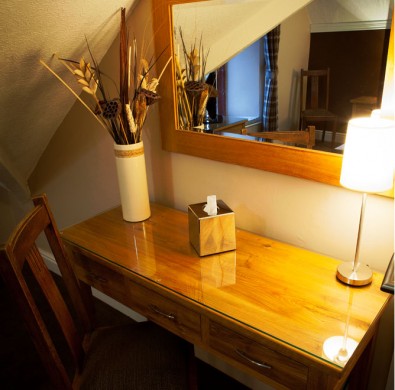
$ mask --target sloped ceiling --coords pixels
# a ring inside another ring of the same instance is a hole
[[[100,61],[118,34],[120,19],[120,8],[125,7],[130,13],[138,0],[56,0],[42,0],[35,2],[12,0],[3,0],[0,9],[1,84],[0,119],[0,186],[15,194],[26,197],[30,195],[27,183],[28,179],[53,135],[70,109],[76,99],[38,62],[41,58],[68,81],[71,76],[53,57],[54,52],[66,58],[78,59],[83,55],[87,55],[84,37],[86,36],[94,52],[96,60]],[[334,16],[342,21],[383,18],[383,10],[388,9],[389,0],[315,0],[326,8],[326,12],[320,8],[312,9],[311,16],[325,18],[324,22],[332,21]],[[249,3],[265,3],[269,8],[261,12],[265,16],[272,14],[274,7],[279,7],[280,2],[271,0],[250,0]],[[233,20],[229,29],[229,19],[225,18],[222,23],[216,18],[218,31],[236,30],[237,19]],[[287,15],[293,14],[302,3],[307,4],[310,0],[293,0],[294,5]],[[338,7],[335,14],[332,7],[340,4],[344,10],[341,14]],[[372,4],[382,10],[379,14],[371,9]],[[231,5],[235,0],[220,0]],[[239,22],[246,20],[238,14]],[[273,21],[273,27],[280,21]],[[244,31],[252,30],[247,27]]]
[[[206,72],[210,72],[223,64],[275,27],[291,15],[313,0],[247,0],[239,1],[217,0],[207,2],[183,4],[173,7],[173,19],[177,48],[182,47],[183,40],[188,51],[193,45],[198,46],[201,38],[205,51],[210,48],[206,66]],[[183,36],[180,40],[180,28]]]
[[[198,46],[201,38],[205,52],[210,49],[205,70],[208,72],[220,66],[280,23],[303,7],[307,6],[312,31],[319,25],[320,31],[327,31],[346,29],[373,28],[389,28],[393,5],[391,0],[259,0],[213,0],[205,2],[176,5],[173,9],[173,23],[175,27],[176,49],[182,53],[182,40],[188,50],[194,45]],[[183,39],[180,38],[180,28],[182,32]]]
[[[125,7],[129,12],[136,0],[113,0],[109,1],[91,0],[48,0],[32,1],[4,0],[0,9],[0,30],[1,64],[0,81],[1,85],[0,144],[0,185],[13,192],[25,192],[28,196],[27,180],[52,136],[76,99],[38,62],[41,58],[68,78],[67,72],[53,58],[53,54],[58,53],[62,57],[79,59],[86,52],[85,35],[94,51],[95,58],[100,61],[118,34],[120,21],[120,8]]]

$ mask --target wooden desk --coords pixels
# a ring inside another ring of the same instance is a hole
[[[352,118],[359,117],[367,116],[371,116],[371,112],[375,109],[378,108],[377,105],[377,97],[369,96],[362,96],[355,98],[350,100],[350,101],[352,105]]]
[[[123,222],[120,207],[104,213],[64,230],[62,236],[68,251],[72,252],[74,267],[80,279],[187,340],[209,351],[235,366],[278,388],[303,389],[327,389],[340,388],[354,368],[362,368],[355,378],[365,380],[371,347],[381,314],[389,299],[388,295],[380,290],[382,275],[374,273],[372,285],[361,288],[350,288],[337,281],[335,277],[338,261],[330,258],[243,231],[237,230],[237,250],[200,259],[189,242],[187,214],[176,210],[153,204],[151,219],[141,223]],[[345,366],[331,361],[323,353],[324,342],[330,337],[344,335],[348,321],[348,336],[358,342],[357,348]],[[362,389],[361,384],[356,384],[357,389]]]

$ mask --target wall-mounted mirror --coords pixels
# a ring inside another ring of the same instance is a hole
[[[167,150],[215,160],[227,162],[270,171],[304,178],[335,185],[339,185],[339,177],[341,162],[341,156],[331,153],[263,143],[254,141],[223,137],[223,136],[180,130],[177,114],[177,99],[175,87],[175,72],[173,67],[172,72],[168,71],[161,81],[161,93],[163,98],[160,105],[163,148]],[[194,2],[190,1],[162,0],[154,7],[155,37],[158,48],[169,47],[169,56],[180,50],[173,41],[174,25],[180,24],[180,16],[174,16],[173,6],[178,7],[185,4],[190,7],[192,3],[214,6],[215,1]],[[309,1],[292,1],[287,1],[265,1],[266,7],[265,12],[259,16],[260,26],[265,25],[264,33],[270,30],[285,19],[301,10]],[[254,29],[250,27],[247,35],[246,30],[242,33],[232,26],[234,17],[228,15],[228,30],[233,31],[236,37],[248,35]],[[221,60],[216,59],[218,51],[215,44],[207,40],[210,49],[209,58],[211,62],[221,64]],[[230,41],[235,44],[235,52],[241,51],[241,45],[236,38],[227,39],[227,45],[219,38],[220,46],[230,51]],[[236,2],[222,1],[223,10],[222,14],[227,15],[227,10]],[[243,1],[244,6],[256,6],[259,2]],[[199,31],[199,23],[197,19],[194,25],[195,31]],[[208,60],[207,66],[209,71],[212,66]],[[234,53],[223,56],[232,57]],[[257,18],[259,13],[252,12]],[[253,26],[250,19],[249,25]],[[208,26],[203,29],[208,30]]]

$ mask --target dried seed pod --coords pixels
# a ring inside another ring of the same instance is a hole
[[[137,128],[136,125],[135,121],[133,117],[133,113],[132,112],[129,104],[126,104],[125,107],[126,114],[130,130],[132,133],[136,133]]]
[[[84,86],[89,87],[89,83],[84,79],[80,78],[82,79],[78,79],[77,81],[78,83],[83,85]]]
[[[99,102],[101,110],[97,108],[95,112],[96,114],[100,114],[106,119],[112,119],[116,118],[119,114],[120,113],[121,105],[119,99],[113,99],[109,101],[101,101]]]
[[[147,84],[146,89],[153,92],[156,92],[157,87],[159,84],[159,80],[156,78],[152,78]]]
[[[141,70],[140,74],[147,74],[149,69],[149,65],[147,60],[143,58],[142,58],[140,62]]]
[[[80,69],[75,69],[74,72],[75,75],[83,79],[84,79],[85,75]]]
[[[199,126],[202,122],[203,124],[203,119],[205,112],[208,99],[209,95],[209,91],[208,88],[201,92],[202,93],[201,93],[197,108],[197,118],[198,124]]]
[[[133,109],[133,116],[135,120],[136,125],[138,129],[141,129],[143,124],[144,124],[146,114],[147,106],[146,98],[144,93],[140,92],[138,94],[134,100]]]
[[[141,93],[145,95],[146,99],[146,103],[147,105],[148,106],[156,102],[160,97],[156,92],[145,89],[141,89]]]
[[[92,89],[86,86],[82,87],[82,90],[91,95],[94,95],[95,93]]]
[[[97,83],[95,78],[95,74],[91,67],[90,63],[86,63],[82,57],[79,63],[79,68],[74,69],[73,73],[77,78],[77,82],[83,86],[82,90],[91,95],[95,95],[97,90]]]
[[[207,87],[208,86],[204,83],[199,81],[187,81],[185,84],[185,88],[187,92],[195,93],[199,93],[206,89]]]

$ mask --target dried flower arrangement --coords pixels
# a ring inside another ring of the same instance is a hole
[[[205,82],[205,70],[209,49],[205,54],[201,38],[198,46],[194,42],[188,53],[183,37],[181,27],[179,33],[182,46],[183,56],[185,67],[181,66],[179,53],[175,53],[175,65],[177,88],[177,100],[178,106],[179,128],[189,130],[201,126],[203,122],[208,99],[215,91],[213,87]]]
[[[67,59],[59,58],[60,62],[75,76],[77,82],[81,88],[90,98],[90,103],[86,103],[69,85],[42,60],[39,62],[66,86],[95,118],[108,132],[116,144],[126,145],[141,142],[142,138],[142,132],[149,106],[155,103],[159,98],[157,87],[161,77],[171,59],[167,61],[158,78],[150,77],[150,73],[156,61],[148,61],[142,57],[138,61],[136,39],[133,39],[133,45],[129,45],[125,14],[125,8],[121,8],[120,43],[120,70],[119,97],[113,98],[108,96],[103,80],[105,76],[101,71],[91,51],[88,42],[87,45],[92,64],[83,58],[79,62]]]

